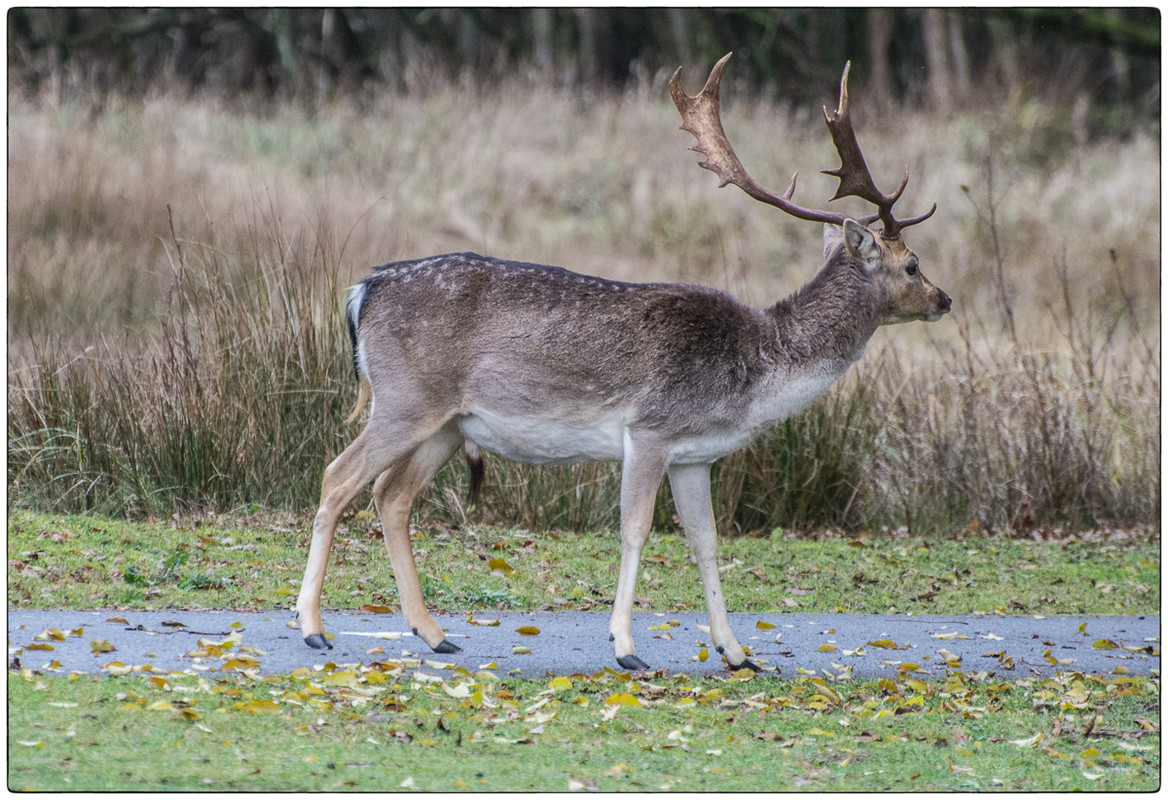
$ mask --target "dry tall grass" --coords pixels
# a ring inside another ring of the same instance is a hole
[[[448,86],[423,96],[386,96],[369,108],[341,100],[310,117],[296,107],[168,98],[88,100],[54,108],[9,98],[8,489],[11,504],[158,514],[174,507],[313,506],[322,466],[357,432],[340,421],[355,392],[340,307],[343,287],[377,263],[455,250],[549,263],[619,279],[699,282],[728,290],[749,303],[769,304],[795,290],[820,264],[819,230],[759,205],[700,170],[660,79],[625,94],[581,97],[541,85],[517,83],[489,91]],[[1159,151],[1155,138],[1138,132],[1123,141],[1077,141],[1068,118],[1025,100],[950,118],[867,106],[856,96],[857,129],[878,181],[913,171],[904,211],[940,204],[935,218],[909,232],[928,276],[954,297],[954,314],[939,323],[879,331],[867,356],[830,395],[718,469],[721,520],[740,529],[907,526],[919,531],[1158,523],[1160,502]],[[817,109],[792,111],[728,90],[726,126],[751,174],[777,188],[798,167],[801,199],[812,205],[831,195],[833,181],[813,171],[836,163]],[[531,469],[490,461],[487,514],[524,526],[599,527],[614,522],[617,493],[614,467]],[[464,470],[454,464],[427,495],[431,512],[460,517]]]

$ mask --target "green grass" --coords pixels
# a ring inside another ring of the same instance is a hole
[[[230,672],[172,672],[143,677],[47,677],[27,671],[9,674],[9,789],[18,790],[400,791],[565,791],[570,789],[708,791],[1054,790],[1153,791],[1159,782],[1158,681],[1069,674],[1053,679],[986,680],[951,672],[944,682],[897,681],[855,682],[803,677],[786,681],[740,677],[701,679],[662,675],[638,682],[613,671],[541,681],[519,681],[463,670],[423,679],[391,661],[350,669],[330,665],[320,672],[302,670],[289,677],[257,678]]]
[[[1160,539],[1144,535],[1077,537],[1045,542],[965,533],[946,541],[908,537],[796,538],[777,532],[767,537],[726,537],[720,544],[721,573],[728,606],[737,611],[777,610],[862,613],[1157,614],[1160,608]],[[54,517],[17,511],[8,518],[9,608],[165,607],[252,608],[290,607],[294,603],[307,553],[310,516],[257,514],[225,524],[138,523],[82,516]],[[611,602],[616,586],[619,545],[616,533],[530,533],[474,524],[460,529],[424,523],[412,537],[425,594],[431,606],[451,610],[566,608],[596,610]],[[395,585],[374,514],[360,510],[341,525],[330,560],[323,605],[344,610],[368,604],[396,606]],[[636,592],[645,607],[663,611],[705,608],[696,569],[681,531],[667,529],[653,534],[644,553]]]

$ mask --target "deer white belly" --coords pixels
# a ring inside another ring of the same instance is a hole
[[[484,409],[474,409],[459,421],[459,428],[463,435],[488,451],[518,462],[542,464],[566,464],[590,461],[621,461],[624,454],[624,421],[620,412],[613,411],[586,422],[575,423],[549,418],[541,418],[528,415],[511,415]]]

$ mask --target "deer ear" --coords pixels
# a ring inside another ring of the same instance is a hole
[[[829,258],[832,252],[843,243],[843,229],[838,225],[830,223],[825,223],[823,229],[823,252],[825,260]]]
[[[844,220],[842,231],[845,246],[849,254],[858,260],[870,271],[875,269],[882,262],[882,256],[880,248],[875,236],[868,228],[849,218]]]

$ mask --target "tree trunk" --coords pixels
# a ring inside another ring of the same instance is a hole
[[[946,26],[946,11],[934,7],[922,11],[922,23],[927,73],[927,89],[930,101],[937,110],[945,111],[951,107],[953,98],[951,93],[954,85],[949,65]]]
[[[889,53],[893,30],[893,11],[886,8],[876,8],[868,10],[868,48],[870,77],[867,92],[874,96],[877,102],[885,105],[893,98],[893,89]]]

